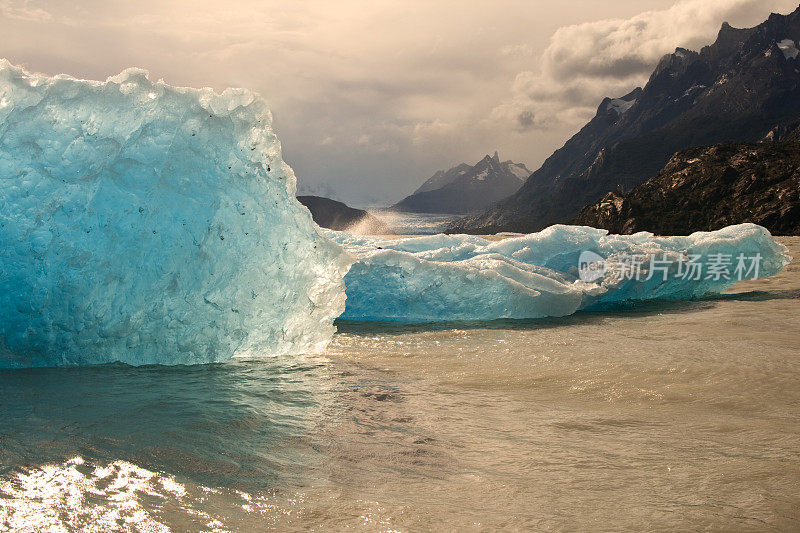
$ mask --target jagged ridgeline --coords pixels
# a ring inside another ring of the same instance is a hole
[[[569,221],[586,205],[596,202],[610,191],[627,191],[657,174],[675,153],[690,147],[707,146],[722,142],[758,142],[778,132],[793,129],[800,119],[800,13],[800,9],[786,16],[774,14],[756,28],[738,29],[724,23],[715,43],[697,52],[680,48],[660,61],[646,85],[621,98],[604,100],[592,120],[532,174],[520,191],[483,213],[460,220],[448,229],[452,232],[491,233],[499,231],[536,231],[552,224]]]
[[[494,156],[487,155],[475,165],[461,164],[446,171],[438,171],[412,194],[393,206],[395,210],[414,213],[461,214],[479,211],[519,190],[524,180],[531,174],[524,164],[500,160],[497,151]]]

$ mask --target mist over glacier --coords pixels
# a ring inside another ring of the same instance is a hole
[[[333,333],[332,320],[344,310],[343,276],[351,261],[341,249],[320,234],[307,211],[295,200],[296,180],[291,168],[283,162],[279,143],[271,127],[271,115],[262,99],[250,91],[231,88],[218,95],[210,89],[179,88],[150,80],[145,71],[131,68],[103,82],[37,75],[0,60],[0,367],[83,365],[118,361],[133,364],[185,364],[221,361],[243,352],[278,354],[317,351],[326,345]]]

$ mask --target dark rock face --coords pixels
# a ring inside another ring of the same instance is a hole
[[[611,192],[596,204],[585,207],[572,222],[576,224],[608,229],[611,233],[628,234],[646,230],[661,235],[685,235],[697,231],[715,230],[733,224],[751,222],[764,226],[775,235],[800,235],[800,135],[794,133],[788,140],[756,144],[742,143],[726,143],[704,148],[693,148],[676,154],[656,176],[627,193]]]
[[[800,8],[789,16],[773,15],[764,23],[752,29],[736,29],[724,24],[716,42],[698,53],[680,48],[660,61],[645,87],[616,100],[604,99],[595,117],[560,149],[555,152],[527,181],[520,191],[481,214],[457,221],[447,231],[454,232],[489,233],[500,231],[537,231],[549,225],[572,219],[583,206],[595,202],[612,190],[629,190],[657,173],[676,152],[694,146],[706,146],[722,142],[757,142],[773,130],[788,129],[800,119],[800,57],[793,52],[800,39]]]
[[[482,210],[515,192],[522,186],[523,180],[531,174],[524,165],[509,161],[501,162],[496,152],[493,157],[488,155],[474,166],[462,164],[445,171],[437,172],[412,194],[391,208],[404,212],[446,214],[463,214]]]
[[[316,224],[325,228],[356,233],[369,234],[393,234],[392,230],[385,223],[363,210],[352,208],[341,202],[318,196],[297,196],[298,201],[309,209]]]

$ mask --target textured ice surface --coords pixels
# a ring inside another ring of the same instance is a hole
[[[307,210],[295,200],[295,176],[281,158],[279,143],[271,128],[271,116],[262,99],[248,91],[177,88],[149,80],[145,71],[129,69],[103,83],[31,74],[0,60],[0,367],[75,365],[109,362],[182,364],[225,360],[237,352],[280,353],[316,350],[325,345],[333,333],[332,320],[344,310],[343,276],[351,259],[317,231]]]
[[[553,226],[539,233],[514,237],[495,242],[469,235],[440,235],[400,240],[376,239],[327,230],[329,236],[360,258],[345,278],[347,289],[347,306],[342,318],[353,320],[415,322],[538,318],[569,315],[580,309],[607,309],[649,299],[689,299],[724,290],[734,284],[737,255],[742,254],[749,258],[761,254],[759,277],[774,275],[789,262],[785,247],[777,243],[764,228],[749,223],[711,232],[700,232],[684,237],[657,237],[644,232],[629,236],[608,235],[606,231],[587,227]],[[707,277],[709,270],[704,271],[700,280],[678,275],[681,260],[695,256],[695,263],[708,266],[719,253],[731,256],[730,279]],[[606,261],[607,272],[592,283],[581,281],[578,269],[581,252],[594,252]],[[619,276],[621,265],[634,255],[642,261],[640,278]],[[651,256],[657,267],[670,269],[655,271],[649,276]]]

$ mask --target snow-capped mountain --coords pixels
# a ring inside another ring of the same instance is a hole
[[[531,173],[523,164],[507,161],[501,162],[496,151],[493,156],[486,156],[474,166],[467,164],[460,164],[446,171],[438,171],[412,194],[392,207],[398,211],[424,213],[457,214],[473,212],[488,208],[494,203],[516,192]]]
[[[638,88],[622,98],[606,99],[600,104],[596,116],[531,175],[519,192],[482,213],[464,218],[447,228],[451,232],[490,233],[498,231],[537,231],[552,224],[566,222],[573,218],[583,206],[595,203],[611,191],[628,191],[658,173],[676,152],[692,147],[707,146],[722,142],[757,142],[773,131],[790,129],[800,121],[800,13],[799,9],[788,15],[772,14],[767,21],[753,28],[738,29],[724,23],[715,43],[697,52],[681,48],[661,59],[644,88]]]

